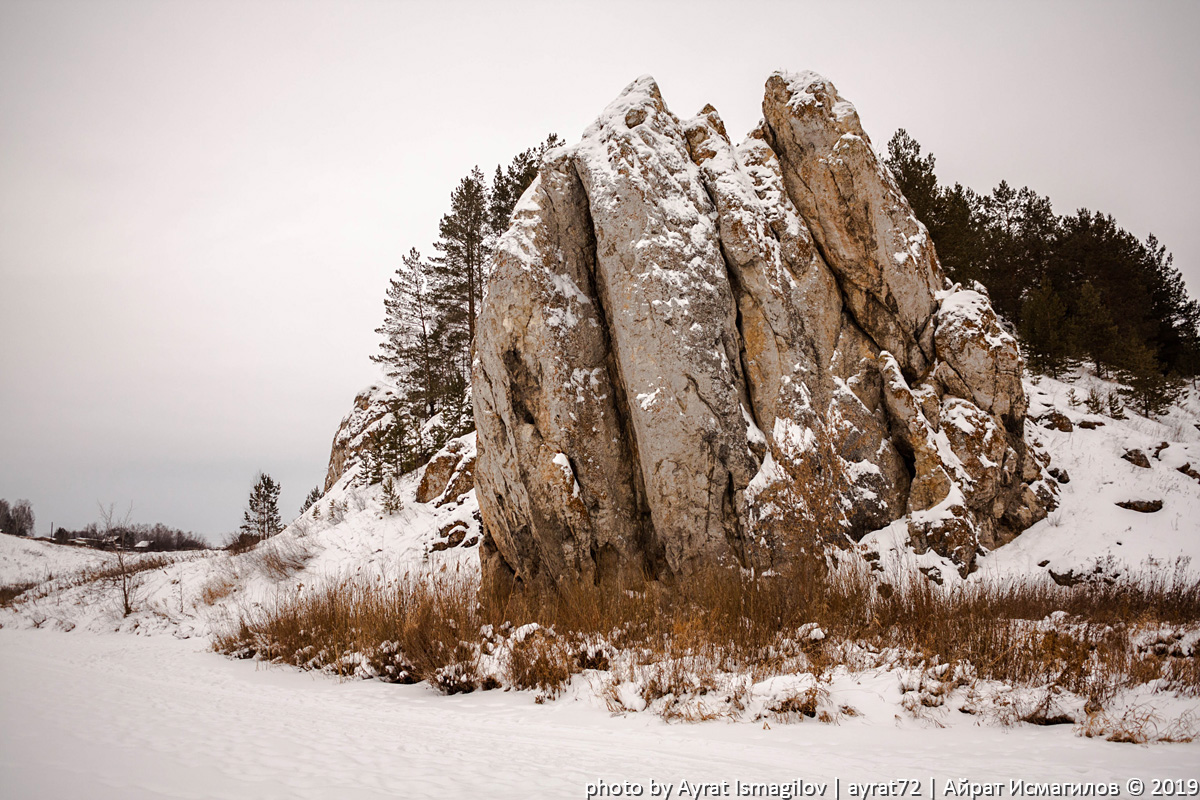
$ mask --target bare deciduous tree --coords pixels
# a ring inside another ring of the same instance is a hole
[[[130,560],[127,553],[127,538],[132,511],[132,503],[122,518],[116,519],[114,512],[115,504],[110,503],[107,507],[99,503],[103,538],[107,540],[115,538],[114,544],[116,549],[118,569],[112,580],[120,591],[124,616],[129,616],[133,611],[133,601],[136,588],[136,574],[131,568]]]

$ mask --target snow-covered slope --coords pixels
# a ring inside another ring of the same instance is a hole
[[[1037,435],[1051,455],[1051,467],[1065,471],[1069,482],[1060,484],[1061,506],[1042,522],[982,560],[983,574],[1024,574],[1043,569],[1061,574],[1091,572],[1098,563],[1116,568],[1172,569],[1179,559],[1186,559],[1188,569],[1200,570],[1200,480],[1180,471],[1186,464],[1200,473],[1200,393],[1194,391],[1162,417],[1153,421],[1126,408],[1124,420],[1089,412],[1083,402],[1091,390],[1104,397],[1115,394],[1119,386],[1086,374],[1067,382],[1044,378],[1027,386],[1031,402],[1030,418],[1042,418]],[[1160,510],[1149,514],[1123,508],[1116,503],[1139,500],[1163,502]],[[1071,422],[1072,431],[1059,431],[1045,417],[1056,410]],[[1141,450],[1149,466],[1140,468],[1122,457],[1133,450]]]
[[[280,596],[329,581],[353,576],[392,580],[410,571],[477,570],[480,523],[473,490],[442,506],[415,502],[415,496],[423,468],[398,479],[395,489],[404,507],[392,514],[383,513],[382,487],[356,485],[357,469],[352,469],[309,511],[292,521],[282,533],[241,554],[213,551],[128,557],[131,568],[167,560],[171,563],[135,573],[134,613],[125,618],[114,554],[0,536],[0,583],[42,581],[10,608],[0,610],[1,626],[146,632],[170,632],[178,636],[206,635],[237,617],[240,612],[274,602]],[[473,452],[473,435],[469,435],[469,449]]]
[[[1185,465],[1200,474],[1200,392],[1192,390],[1159,419],[1149,419],[1126,408],[1122,420],[1102,413],[1089,413],[1085,402],[1091,392],[1100,398],[1119,397],[1119,385],[1085,372],[1057,380],[1039,376],[1025,382],[1030,401],[1028,437],[1049,452],[1051,472],[1059,477],[1059,505],[1051,514],[1006,545],[979,556],[977,571],[967,578],[973,581],[1025,576],[1067,582],[1089,575],[1110,577],[1131,572],[1162,575],[1163,570],[1200,572],[1200,479],[1184,472]],[[916,555],[909,544],[904,520],[865,537],[859,547],[886,571],[919,570],[945,581],[959,580],[954,565],[931,552]],[[1161,510],[1146,513],[1119,507],[1117,503],[1139,500],[1163,502]],[[1122,457],[1134,450],[1140,450],[1149,466],[1140,467]]]

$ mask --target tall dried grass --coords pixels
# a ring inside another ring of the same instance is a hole
[[[502,685],[537,690],[540,697],[554,697],[576,674],[591,668],[638,678],[646,701],[723,691],[736,705],[737,681],[716,681],[718,674],[761,679],[801,671],[821,675],[840,663],[850,667],[958,665],[953,672],[1025,687],[1051,686],[1103,703],[1123,689],[1156,681],[1160,688],[1200,694],[1200,651],[1183,656],[1143,651],[1133,641],[1136,632],[1164,625],[1193,625],[1200,620],[1200,581],[1177,572],[1147,579],[1081,584],[1069,588],[1047,583],[1017,582],[936,586],[918,575],[884,591],[864,565],[833,568],[822,559],[800,560],[778,575],[752,576],[737,570],[716,570],[670,586],[651,583],[635,588],[570,585],[540,596],[518,592],[506,598],[480,596],[477,578],[451,577],[337,581],[316,590],[282,596],[270,609],[243,613],[236,627],[216,641],[220,651],[350,675],[366,675],[394,681],[426,681],[448,693]],[[704,718],[704,706],[693,705],[678,713]]]

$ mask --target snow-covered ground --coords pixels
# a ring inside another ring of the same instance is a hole
[[[444,698],[423,684],[403,686],[366,681],[340,682],[309,673],[224,658],[205,651],[202,640],[7,630],[0,631],[4,723],[0,737],[1,794],[16,798],[529,798],[586,798],[589,783],[635,781],[649,797],[651,780],[674,786],[673,797],[683,797],[682,782],[779,783],[829,784],[822,797],[851,797],[849,782],[921,780],[921,797],[929,798],[929,780],[936,780],[936,797],[945,797],[948,780],[1002,781],[1008,798],[1009,781],[1117,783],[1126,798],[1129,779],[1200,778],[1200,744],[1137,747],[1075,737],[1069,726],[1011,729],[969,725],[946,728],[914,720],[846,720],[838,725],[670,725],[648,714],[616,716],[585,702],[534,705],[525,693],[483,692]],[[861,704],[869,705],[880,688],[864,681]]]
[[[1083,403],[1091,388],[1103,396],[1114,394],[1118,385],[1084,374],[1070,383],[1044,378],[1026,386],[1030,399],[1030,417],[1041,417],[1053,409],[1063,413],[1074,425],[1069,434],[1038,423],[1036,436],[1051,454],[1051,467],[1065,469],[1070,481],[1060,485],[1061,506],[1043,521],[981,561],[982,574],[1021,574],[1036,571],[1044,560],[1055,572],[1084,571],[1098,560],[1115,562],[1133,569],[1171,569],[1180,558],[1189,560],[1188,569],[1200,572],[1200,481],[1178,471],[1187,463],[1200,473],[1200,393],[1193,391],[1165,416],[1154,421],[1127,409],[1125,420],[1089,413]],[[1162,500],[1163,506],[1159,512],[1143,513],[1119,507],[1115,503],[1133,500]],[[1127,451],[1139,449],[1148,457],[1149,468],[1139,467],[1121,458]],[[1101,426],[1090,429],[1079,426],[1088,420]],[[1072,389],[1078,405],[1071,404]]]
[[[33,540],[5,535],[0,542],[0,585],[47,581],[55,577],[76,573],[85,569],[104,566],[113,559],[113,554],[81,547],[61,546],[41,540]]]
[[[1088,412],[1084,402],[1091,389],[1103,398],[1117,393],[1118,385],[1084,372],[1068,381],[1039,377],[1025,383],[1030,402],[1027,425],[1028,437],[1042,445],[1051,457],[1050,468],[1063,472],[1068,481],[1059,485],[1059,507],[1008,544],[978,558],[978,570],[968,578],[974,581],[1008,577],[1091,574],[1099,566],[1104,574],[1165,574],[1181,568],[1191,574],[1200,573],[1200,481],[1180,471],[1186,464],[1200,474],[1200,392],[1192,390],[1163,417],[1151,420],[1126,408],[1125,420]],[[937,568],[944,580],[958,580],[954,565],[931,552],[915,555],[907,545],[906,525],[903,520],[862,539],[862,550],[880,552],[883,564],[892,569]],[[1115,503],[1133,500],[1162,500],[1162,510],[1147,514],[1122,508]],[[1051,427],[1045,417],[1056,410],[1073,425],[1069,433]],[[1139,467],[1121,457],[1130,450],[1140,450],[1147,456],[1149,467]]]
[[[349,473],[320,501],[319,517],[312,510],[293,521],[281,534],[247,552],[204,551],[130,556],[129,563],[135,566],[144,559],[171,559],[171,565],[135,574],[134,614],[124,618],[119,587],[114,579],[84,580],[88,570],[115,566],[115,554],[0,535],[0,584],[51,579],[29,591],[13,609],[0,609],[0,626],[171,634],[177,636],[207,636],[242,613],[275,601],[278,597],[328,581],[351,577],[394,578],[410,571],[478,570],[477,546],[480,529],[473,492],[442,507],[414,502],[419,472],[398,480],[397,490],[405,506],[390,516],[381,511],[380,486],[356,487]],[[441,532],[455,527],[467,529],[460,546],[435,551]]]
[[[490,691],[445,698],[427,687],[352,681],[228,659],[209,652],[210,636],[245,613],[338,578],[389,580],[409,571],[477,571],[479,524],[474,492],[443,507],[414,501],[420,474],[405,476],[396,487],[405,507],[384,515],[379,487],[355,487],[350,474],[282,534],[246,553],[205,552],[172,556],[173,563],[137,574],[133,616],[123,617],[115,581],[84,579],[114,562],[113,555],[0,535],[0,583],[41,582],[0,614],[3,732],[0,759],[0,794],[16,797],[586,797],[588,784],[603,781],[669,782],[680,797],[680,781],[830,781],[849,798],[847,781],[902,779],[936,780],[942,798],[946,780],[1117,781],[1125,797],[1129,778],[1200,777],[1200,743],[1135,746],[1079,736],[1078,726],[997,725],[985,714],[963,714],[961,693],[941,707],[905,712],[905,673],[893,669],[837,674],[821,689],[832,708],[850,705],[858,714],[838,716],[835,724],[782,724],[778,717],[742,714],[743,724],[670,725],[654,714],[612,714],[612,676],[584,672],[559,699],[540,704],[531,692]],[[1042,378],[1029,383],[1031,433],[1051,455],[1051,466],[1070,475],[1059,487],[1060,508],[1011,543],[981,557],[970,581],[1009,577],[1131,572],[1200,571],[1200,481],[1179,470],[1186,464],[1200,472],[1200,397],[1194,392],[1158,422],[1128,412],[1125,420],[1088,413],[1082,402],[1090,389],[1111,393],[1115,386],[1084,374],[1069,383]],[[878,552],[884,570],[937,566],[947,582],[960,580],[955,570],[932,553],[912,554],[900,523],[866,537],[859,549]],[[1200,725],[1200,699],[1126,696],[1123,708],[1168,713],[1161,724]],[[755,684],[746,697],[763,707],[813,676],[783,675]],[[1144,514],[1114,505],[1125,500],[1162,500],[1162,510]],[[1063,433],[1042,421],[1052,409],[1064,414],[1074,429]],[[1144,451],[1150,467],[1138,467],[1121,457],[1131,448]]]

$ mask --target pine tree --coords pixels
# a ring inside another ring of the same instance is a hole
[[[451,208],[439,223],[439,240],[434,244],[440,255],[432,261],[432,275],[436,288],[435,300],[440,316],[448,326],[447,335],[457,328],[461,352],[457,353],[460,368],[469,367],[471,350],[474,342],[476,321],[485,282],[485,263],[490,252],[489,229],[489,190],[482,172],[476,166],[451,194]]]
[[[444,366],[440,358],[438,343],[435,339],[436,315],[429,293],[430,265],[423,260],[419,251],[414,248],[402,259],[403,263],[390,281],[385,302],[384,323],[375,331],[383,337],[378,354],[371,356],[372,360],[383,365],[386,374],[396,381],[402,395],[409,402],[423,409],[423,416],[433,416],[442,394]]]
[[[356,483],[369,486],[379,483],[383,478],[383,462],[380,444],[380,430],[377,429],[365,434],[360,452],[360,467]]]
[[[1101,377],[1105,377],[1107,370],[1121,363],[1121,341],[1118,329],[1099,293],[1090,282],[1085,282],[1079,293],[1071,325],[1073,342],[1079,356],[1090,360],[1095,364],[1097,373]]]
[[[927,226],[946,275],[964,284],[975,279],[985,285],[998,314],[1016,322],[1023,335],[1040,335],[1038,343],[1025,342],[1033,358],[1057,372],[1070,356],[1084,356],[1095,361],[1101,374],[1122,362],[1125,344],[1143,344],[1160,365],[1160,373],[1195,376],[1200,370],[1200,303],[1189,297],[1183,279],[1163,245],[1152,235],[1144,242],[1118,226],[1110,215],[1081,209],[1071,216],[1056,217],[1049,199],[1026,187],[1018,190],[1003,181],[988,195],[980,196],[956,184],[952,189],[937,185],[933,154],[923,154],[919,144],[901,129],[889,143],[887,163],[919,219]],[[1050,285],[1060,301],[1067,300],[1061,318],[1035,286]],[[1044,322],[1048,312],[1062,325],[1053,342]],[[1022,318],[1027,307],[1040,318],[1027,321]],[[1060,344],[1067,346],[1068,354],[1056,352]]]
[[[398,440],[389,446],[404,449],[402,473],[416,465],[411,461],[429,449],[423,431],[427,422],[442,413],[435,440],[463,434],[474,428],[470,405],[470,374],[476,323],[482,303],[488,259],[496,238],[507,228],[515,203],[536,177],[544,151],[561,143],[553,133],[541,144],[517,154],[507,166],[497,168],[490,188],[478,167],[462,179],[451,195],[450,211],[441,218],[435,258],[426,261],[414,247],[389,282],[383,323],[375,331],[382,336],[379,352],[372,357],[397,384],[403,407],[392,411],[395,419],[403,419],[403,447]],[[377,449],[385,443],[376,440],[364,455],[361,479],[372,484],[382,481],[389,457]]]
[[[319,486],[315,486],[310,491],[303,502],[300,512],[302,515],[311,507],[323,496]]]
[[[378,473],[380,482],[399,477],[416,466],[414,459],[409,433],[410,426],[408,417],[399,403],[392,403],[390,407],[390,414],[385,424],[377,433],[377,442],[379,465]]]
[[[1130,342],[1127,348],[1121,376],[1128,387],[1121,392],[1143,416],[1152,417],[1164,413],[1174,401],[1178,399],[1182,391],[1182,382],[1176,376],[1163,374],[1161,365],[1150,348],[1140,342]]]
[[[281,486],[265,473],[259,473],[251,492],[247,508],[244,513],[244,521],[240,527],[241,535],[259,540],[265,539],[275,535],[283,529],[278,508],[278,500]]]
[[[1022,308],[1021,336],[1028,352],[1030,363],[1034,370],[1055,377],[1065,368],[1068,351],[1064,326],[1066,315],[1065,305],[1049,283],[1043,283],[1026,298]]]
[[[984,231],[979,210],[981,199],[970,189],[956,183],[953,188],[942,189],[939,193],[935,216],[930,221],[922,220],[926,225],[934,242],[938,257],[948,277],[965,285],[977,282],[987,285],[983,257],[985,250],[983,246]]]
[[[1189,297],[1181,274],[1174,266],[1172,256],[1152,233],[1140,248],[1139,266],[1149,286],[1150,316],[1159,323],[1150,340],[1165,368],[1179,372],[1190,372],[1194,375],[1200,360],[1200,304]]]
[[[931,153],[922,157],[920,144],[901,127],[887,144],[888,156],[885,161],[917,217],[928,227],[936,215],[936,207],[938,203],[938,182],[934,171],[935,159]]]
[[[490,192],[488,215],[492,234],[498,236],[507,229],[512,213],[518,200],[536,177],[542,158],[547,151],[562,144],[557,135],[552,133],[540,145],[517,154],[505,169],[497,166]]]
[[[394,480],[390,477],[383,479],[382,486],[382,505],[384,513],[388,515],[394,514],[403,509],[403,503],[398,494],[395,488]]]

